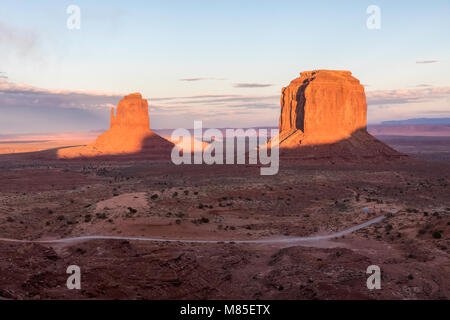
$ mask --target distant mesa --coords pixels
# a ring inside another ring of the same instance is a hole
[[[415,119],[402,120],[390,121],[385,121],[380,124],[382,125],[446,125],[450,126],[450,118],[417,118]]]
[[[66,159],[79,158],[89,158],[115,156],[121,156],[153,158],[170,158],[170,153],[174,145],[170,142],[150,130],[150,124],[148,106],[147,100],[143,99],[141,93],[134,93],[124,97],[119,103],[115,115],[112,107],[111,114],[110,129],[98,137],[95,142],[89,145],[85,146],[62,149],[58,150],[58,158]]]
[[[316,70],[301,73],[299,78],[292,81],[289,86],[282,89],[281,102],[281,111],[279,127],[280,156],[285,157],[319,159],[323,158],[328,159],[342,158],[347,160],[397,157],[402,155],[371,136],[367,131],[367,105],[365,91],[359,80],[352,76],[350,71]]]

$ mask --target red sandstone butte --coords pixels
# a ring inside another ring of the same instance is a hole
[[[150,124],[147,100],[143,99],[140,93],[134,93],[124,97],[118,104],[116,115],[114,115],[114,107],[111,111],[111,120],[110,129],[106,132],[98,137],[94,143],[86,146],[72,148],[62,149],[58,151],[58,158],[83,158],[122,155],[123,156],[142,156],[156,158],[166,158],[170,156],[170,153],[174,145],[150,130]]]
[[[282,89],[281,102],[281,111],[279,127],[280,131],[280,143],[281,155],[290,155],[294,150],[297,156],[301,154],[312,159],[341,157],[351,159],[355,157],[371,158],[380,156],[384,157],[399,156],[397,152],[376,139],[367,132],[367,105],[365,91],[359,80],[352,76],[351,71],[316,70],[301,73],[299,78],[292,81],[289,86]]]

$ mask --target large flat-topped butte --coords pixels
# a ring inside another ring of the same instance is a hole
[[[349,159],[353,158],[398,157],[399,153],[377,140],[367,132],[367,105],[365,91],[359,80],[352,76],[351,71],[315,70],[300,73],[300,77],[295,79],[286,87],[282,89],[281,102],[281,109],[279,127],[280,133],[279,137],[280,147],[284,156],[303,157],[314,159],[343,157]]]

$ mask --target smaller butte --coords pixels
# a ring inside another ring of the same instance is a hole
[[[110,129],[98,137],[94,143],[85,146],[62,149],[58,150],[58,158],[64,159],[83,158],[93,158],[117,156],[124,156],[134,158],[156,158],[169,159],[173,144],[150,130],[150,124],[148,106],[147,100],[143,99],[141,93],[134,93],[124,97],[119,103],[115,115],[113,107],[111,111],[111,120]]]

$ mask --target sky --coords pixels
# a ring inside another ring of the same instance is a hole
[[[225,1],[122,1],[0,0],[0,133],[47,132],[64,132],[106,129],[109,125],[110,109],[127,93],[140,92],[149,100],[151,128],[192,128],[194,120],[203,120],[205,127],[278,126],[281,88],[297,77],[301,71],[320,69],[350,70],[365,87],[368,100],[368,122],[374,124],[382,121],[429,117],[450,117],[450,0],[420,1],[353,1],[300,1],[229,0]],[[66,22],[72,15],[66,11],[71,4],[80,8],[80,29],[69,29]],[[372,16],[366,10],[373,4],[380,9],[380,29],[368,29],[367,20]]]

